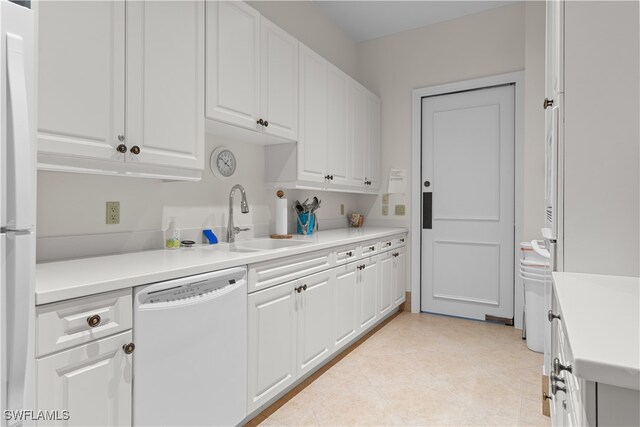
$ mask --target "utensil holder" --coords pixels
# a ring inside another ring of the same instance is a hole
[[[315,229],[317,222],[315,213],[311,213],[304,212],[306,213],[297,214],[297,233],[304,235],[311,235]]]

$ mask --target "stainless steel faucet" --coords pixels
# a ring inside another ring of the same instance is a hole
[[[240,190],[242,199],[241,200],[241,211],[244,215],[249,212],[249,208],[244,187],[240,184],[236,184],[231,188],[229,196],[229,213],[227,231],[227,242],[232,244],[235,240],[235,235],[240,232],[249,230],[249,228],[240,228],[234,226],[233,215],[233,205],[234,193],[236,189]]]

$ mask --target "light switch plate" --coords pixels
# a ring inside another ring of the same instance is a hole
[[[384,193],[382,196],[382,204],[384,205],[388,205],[389,203],[389,193]]]
[[[106,224],[120,224],[120,203],[117,201],[106,201]]]
[[[384,216],[388,216],[389,212],[389,208],[388,205],[382,205],[382,215]]]
[[[341,204],[340,207],[340,214],[343,215],[344,215],[345,211],[344,204]]]
[[[400,216],[404,216],[405,214],[405,205],[403,204],[398,204],[400,205],[395,205],[395,215]]]

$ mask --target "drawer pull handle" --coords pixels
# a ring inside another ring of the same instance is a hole
[[[101,317],[98,315],[93,315],[87,318],[87,324],[92,328],[99,326],[101,322]]]
[[[305,291],[306,291],[308,287],[305,283],[302,287],[302,290]]]
[[[390,242],[385,242],[385,246],[388,247],[389,247],[393,244]]]
[[[566,387],[557,386],[559,385],[555,382],[552,382],[551,387],[552,394],[555,395],[559,391],[565,393],[566,393]]]
[[[124,345],[123,344],[123,349],[126,354],[130,354],[134,352],[135,348],[135,344],[133,343],[129,343]]]
[[[297,293],[301,293],[303,289],[303,287],[301,286],[297,286],[299,287],[295,287],[294,289]]]
[[[548,313],[548,318],[549,322],[553,322],[554,319],[556,319],[560,320],[561,318],[561,316],[553,313],[552,310],[549,310]]]
[[[346,251],[346,256],[350,257],[353,256],[353,252],[351,251],[347,252]]]
[[[563,371],[568,371],[566,372],[572,373],[572,366],[570,365],[566,365],[566,366],[561,364],[559,358],[555,357],[553,361],[553,372],[557,377]]]
[[[370,251],[374,251],[375,250],[375,246],[371,246],[369,247]]]
[[[403,239],[402,237],[400,240],[401,243],[404,243],[405,241],[404,237]]]

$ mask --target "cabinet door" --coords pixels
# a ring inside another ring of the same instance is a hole
[[[34,5],[38,15],[38,103],[38,149],[40,154],[51,154],[77,158],[87,158],[122,162],[123,156],[116,151],[119,135],[124,135],[125,57],[125,2],[101,1],[66,2],[58,1],[42,1]]]
[[[377,318],[378,312],[377,296],[378,292],[378,256],[374,256],[363,262],[364,269],[359,271],[358,281],[360,306],[358,311],[359,315],[359,329],[364,330],[373,324]]]
[[[372,93],[367,93],[366,100],[367,107],[365,111],[368,118],[366,121],[368,138],[366,142],[367,161],[366,178],[372,183],[366,187],[371,190],[378,190],[380,183],[380,152],[381,148],[380,143],[380,113],[380,99]]]
[[[381,317],[387,313],[392,309],[393,295],[393,284],[394,262],[394,257],[392,256],[392,252],[388,251],[382,254],[381,253],[378,263],[378,275],[379,310]]]
[[[546,41],[545,52],[546,60],[545,69],[546,73],[545,78],[545,96],[549,99],[555,99],[559,93],[564,92],[563,86],[564,54],[564,1],[546,1]]]
[[[328,105],[327,120],[327,172],[334,178],[329,181],[332,184],[348,185],[348,171],[351,154],[350,119],[349,108],[350,93],[349,88],[350,79],[346,74],[329,63],[327,78],[327,101]]]
[[[358,306],[357,281],[358,274],[356,268],[358,264],[354,262],[337,268],[336,271],[334,307],[335,307],[335,313],[333,317],[335,322],[334,331],[334,345],[336,350],[345,346],[358,334],[357,310]]]
[[[123,333],[99,340],[37,360],[37,402],[40,410],[69,410],[70,420],[57,424],[68,426],[131,426],[132,355],[124,354],[123,346],[131,341],[132,335],[131,330]],[[42,424],[53,425],[49,420]]]
[[[273,135],[296,141],[298,137],[298,41],[283,30],[261,16],[261,118],[268,122],[268,126],[264,126],[264,132]]]
[[[328,64],[326,60],[305,46],[300,43],[300,123],[298,149],[298,179],[303,181],[324,182],[327,171],[327,70]]]
[[[366,149],[366,137],[365,133],[366,127],[365,121],[366,117],[365,110],[366,106],[365,97],[366,95],[364,89],[356,83],[352,82],[351,87],[352,103],[351,107],[352,125],[352,140],[351,149],[349,182],[352,187],[364,189],[365,187],[364,183],[365,179],[366,159],[367,154]]]
[[[394,296],[394,306],[397,306],[404,302],[406,298],[406,285],[405,280],[406,272],[405,249],[406,248],[402,247],[395,251],[398,255],[394,258],[393,288]]]
[[[204,6],[201,1],[127,2],[127,112],[126,137],[129,150],[125,160],[134,164],[154,165],[200,170],[204,167]],[[140,153],[135,155],[135,146],[139,147]]]
[[[257,120],[260,112],[260,14],[254,9],[242,2],[230,1],[206,1],[206,117],[254,130],[258,130]]]
[[[248,402],[248,413],[253,411],[293,383],[296,378],[296,300],[293,288],[298,281],[292,281],[248,295]]]
[[[303,278],[299,279],[298,286],[302,286],[305,290],[296,294],[298,299],[297,316],[297,322],[298,327],[297,340],[298,349],[297,356],[297,376],[299,377],[307,373],[327,358],[333,352],[333,318],[334,296],[333,291],[335,279],[335,273],[333,269]]]

